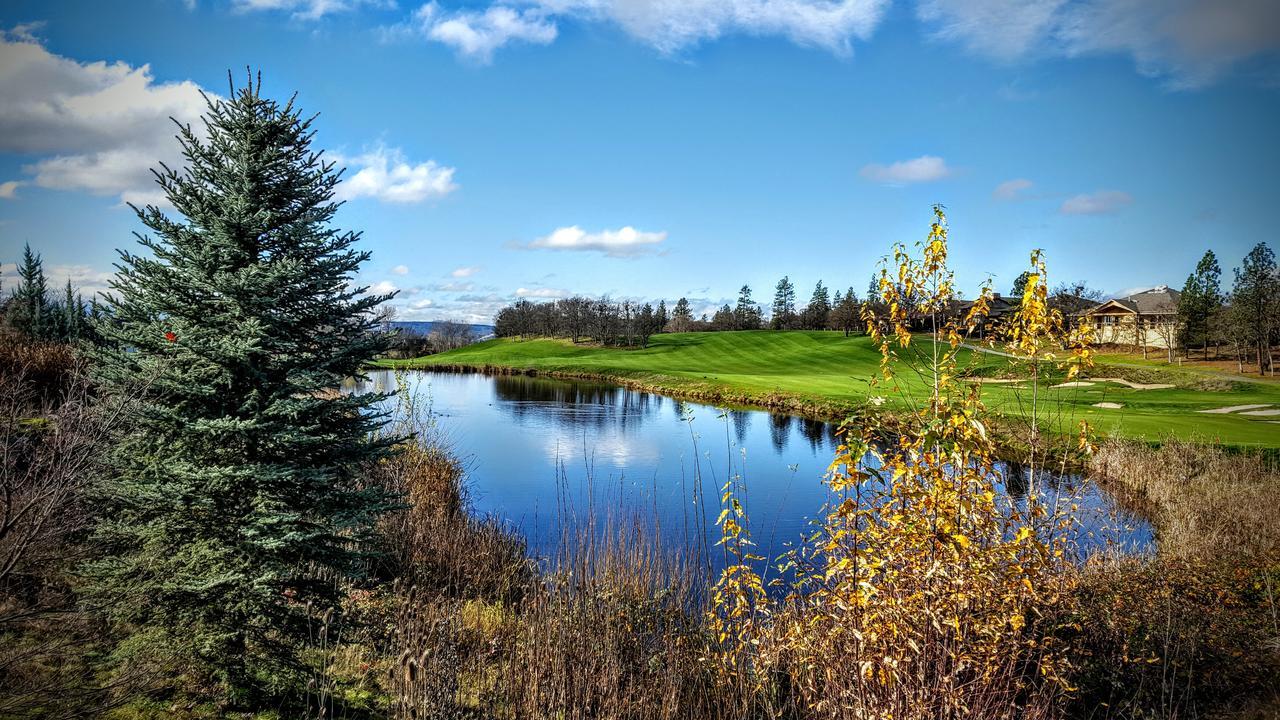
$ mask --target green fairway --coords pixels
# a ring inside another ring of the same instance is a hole
[[[752,332],[657,334],[646,349],[607,348],[552,339],[496,339],[438,355],[386,364],[427,369],[436,366],[480,369],[499,368],[607,378],[707,400],[765,405],[836,418],[873,396],[868,380],[878,372],[879,354],[867,336],[846,337],[836,332]],[[1173,388],[1135,389],[1116,382],[1092,380],[1092,385],[1055,388],[1062,378],[1043,381],[1039,389],[1042,411],[1066,428],[1085,418],[1103,433],[1156,441],[1172,436],[1240,446],[1280,447],[1280,415],[1250,416],[1239,412],[1210,414],[1199,411],[1241,405],[1267,405],[1280,410],[1280,384],[1216,381],[1173,370],[1100,366],[1091,371],[1092,378],[1120,378],[1147,384],[1175,384]],[[1033,395],[1029,381],[983,383],[984,401],[996,412],[1014,416],[1024,415]],[[966,351],[961,367],[973,376],[1011,378],[1009,360],[996,355]],[[904,366],[900,371],[901,395],[879,388],[873,394],[885,397],[890,406],[900,406],[926,396],[927,384]],[[1097,408],[1096,403],[1118,403],[1122,408]],[[917,352],[929,349],[928,341],[916,345]]]

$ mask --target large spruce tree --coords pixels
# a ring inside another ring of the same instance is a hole
[[[341,380],[356,375],[381,346],[372,310],[388,296],[369,296],[351,281],[368,254],[353,249],[359,234],[329,227],[337,206],[332,200],[339,173],[311,147],[313,119],[263,96],[253,80],[226,99],[208,99],[204,134],[183,125],[178,131],[187,168],[157,172],[158,183],[178,215],[171,217],[155,206],[135,210],[151,234],[137,235],[146,254],[121,251],[108,320],[99,327],[107,346],[97,364],[106,389],[140,395],[140,407],[114,451],[113,476],[103,484],[104,512],[98,535],[107,552],[87,569],[120,630],[131,635],[118,654],[164,653],[219,687],[234,701],[291,680],[300,643],[308,637],[306,611],[334,607],[342,580],[360,575],[373,522],[390,499],[378,490],[361,487],[359,467],[387,452],[391,441],[372,439],[380,418],[371,407],[382,396],[339,394]]]

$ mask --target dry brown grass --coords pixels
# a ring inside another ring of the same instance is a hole
[[[1172,440],[1158,448],[1122,441],[1109,441],[1100,447],[1093,458],[1093,471],[1103,482],[1133,493],[1150,507],[1158,534],[1160,552],[1171,557],[1212,559],[1239,558],[1250,562],[1280,559],[1280,468],[1260,453],[1236,453],[1215,447]]]

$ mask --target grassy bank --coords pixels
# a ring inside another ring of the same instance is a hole
[[[836,332],[758,332],[665,334],[653,337],[647,349],[607,348],[552,339],[496,339],[438,355],[387,364],[410,368],[534,373],[560,377],[598,379],[708,402],[755,405],[826,419],[841,419],[873,395],[868,381],[878,369],[879,355],[868,337],[846,337]],[[1200,411],[1243,405],[1269,405],[1280,409],[1280,385],[1242,382],[1181,371],[1100,364],[1091,371],[1092,384],[1060,388],[1062,377],[1045,379],[1038,390],[1058,407],[1057,420],[1064,429],[1085,418],[1103,435],[1152,441],[1169,437],[1245,447],[1280,448],[1280,416],[1252,416],[1236,413],[1205,413]],[[995,412],[1011,418],[1020,417],[1034,389],[1000,355],[972,352],[965,355],[964,371],[976,378],[987,378],[983,385],[984,401]],[[905,397],[881,391],[890,404],[909,402],[927,395],[925,380],[905,374],[899,378]],[[1146,389],[1100,378],[1117,378],[1135,385],[1173,385]],[[1095,407],[1101,402],[1122,407]]]

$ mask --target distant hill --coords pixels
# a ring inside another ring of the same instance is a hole
[[[400,330],[408,334],[420,335],[425,336],[430,334],[437,323],[436,321],[394,321],[387,324],[389,330]],[[483,339],[493,335],[494,329],[493,325],[475,324],[468,325],[476,339]]]

